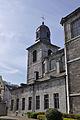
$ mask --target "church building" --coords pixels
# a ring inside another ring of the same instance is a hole
[[[61,23],[64,28],[64,49],[60,49],[60,47],[52,44],[51,42],[50,35],[50,30],[42,21],[42,25],[39,26],[36,30],[36,39],[34,44],[27,48],[28,52],[28,56],[27,73],[27,83],[22,85],[14,90],[11,91],[9,103],[8,115],[15,115],[24,116],[29,112],[31,111],[36,112],[44,112],[49,108],[55,108],[62,112],[66,113],[80,113],[80,7],[73,12],[65,17],[61,19]]]

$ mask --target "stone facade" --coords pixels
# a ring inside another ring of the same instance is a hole
[[[27,49],[28,51],[28,65],[27,72],[28,70],[27,79],[28,84],[29,83],[33,83],[35,79],[34,76],[34,72],[37,71],[39,72],[39,78],[42,78],[43,77],[42,64],[43,61],[45,57],[48,57],[48,52],[49,48],[53,53],[56,53],[58,51],[58,47],[48,43],[42,41],[38,41],[40,42],[34,43],[36,44],[32,46]],[[33,63],[33,51],[36,50],[37,52],[37,61]]]
[[[26,115],[27,112],[32,111],[39,112],[43,112],[47,110],[45,109],[51,108],[55,108],[56,105],[57,109],[61,111],[62,112],[66,112],[66,100],[65,77],[65,70],[64,49],[59,50],[59,47],[55,45],[51,44],[50,39],[50,32],[48,27],[43,24],[36,30],[36,34],[40,34],[36,38],[35,44],[34,44],[28,48],[27,47],[28,53],[28,57],[27,74],[27,84],[25,84],[18,88],[12,91],[10,97],[8,114],[11,115]],[[38,110],[36,107],[37,103],[36,102],[36,96],[38,96],[40,100],[39,99],[39,103]],[[56,94],[58,95],[56,99],[58,99],[57,101],[59,102],[55,103],[54,101],[54,94]],[[32,99],[31,104],[31,108],[29,111],[29,100],[30,96]],[[47,108],[44,107],[45,101],[45,95],[47,95],[47,102],[46,106]],[[23,110],[23,101],[24,100],[25,107]],[[18,103],[17,101],[18,99]]]
[[[4,103],[0,102],[0,116],[4,116],[8,114],[7,113],[6,103]]]
[[[10,105],[9,110],[9,113],[7,114],[12,115],[16,115],[17,112],[17,116],[18,114],[19,116],[26,115],[27,112],[32,111],[39,112],[43,112],[47,110],[45,109],[44,108],[44,95],[47,94],[49,95],[49,108],[54,108],[54,93],[59,93],[59,110],[62,112],[66,112],[66,97],[65,82],[65,77],[59,77],[61,78],[57,78],[46,80],[41,82],[37,82],[34,84],[27,85],[24,87],[22,87],[13,91],[12,92],[11,97],[10,95],[10,100],[13,99],[14,101],[14,106],[13,111],[10,110],[11,108],[11,103],[8,105]],[[36,110],[36,96],[40,96],[40,109],[38,110]],[[32,97],[32,109],[30,110],[28,110],[28,101],[29,103],[28,98],[31,97]],[[24,98],[25,96],[25,110],[22,110],[22,98]],[[16,108],[16,99],[18,98],[20,102],[19,103],[19,110],[17,111]]]
[[[64,27],[65,39],[65,49],[66,65],[66,74],[68,78],[68,89],[67,89],[69,92],[69,104],[68,102],[69,106],[69,110],[68,108],[69,111],[67,112],[78,113],[80,114],[80,105],[79,107],[80,101],[80,21],[79,23],[80,19],[80,8],[79,8],[73,12],[69,15],[64,18],[63,18],[61,22]]]
[[[64,27],[64,49],[60,49],[59,47],[52,44],[51,45],[50,36],[50,30],[43,22],[41,26],[37,28],[36,33],[36,39],[34,44],[28,48],[27,47],[28,52],[28,56],[27,75],[27,84],[24,84],[16,89],[11,91],[9,103],[8,115],[22,115],[20,116],[26,115],[26,113],[30,111],[37,112],[43,112],[47,109],[50,108],[56,108],[60,111],[62,112],[75,113],[80,113],[80,107],[79,103],[80,99],[80,7],[69,15],[64,18],[62,18],[61,23]],[[45,102],[47,107],[46,109],[45,108]],[[47,99],[45,99],[45,94],[47,97]],[[36,105],[38,105],[38,108],[37,110]],[[38,104],[37,103],[37,97],[38,99]],[[56,94],[58,96],[55,98]],[[59,102],[56,102],[56,98],[57,100]],[[77,24],[77,27],[74,26]],[[30,110],[29,107],[29,103],[30,105]],[[76,24],[74,23],[78,21]]]
[[[3,101],[4,95],[4,93],[5,89],[4,91],[5,87],[5,86],[2,79],[2,76],[0,76],[0,102]]]

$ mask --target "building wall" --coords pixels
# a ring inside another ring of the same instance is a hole
[[[59,48],[53,47],[50,45],[45,44],[42,42],[38,43],[40,44],[35,44],[35,46],[32,46],[28,51],[28,60],[27,73],[27,83],[33,83],[35,79],[34,72],[37,71],[39,72],[39,78],[42,78],[43,75],[42,66],[43,59],[46,57],[48,57],[48,52],[49,48],[54,54],[58,49]],[[33,62],[33,51],[36,50],[37,52],[37,61],[35,62]]]
[[[0,76],[0,97],[1,101],[3,101],[4,93],[4,85],[2,80],[2,76]]]
[[[70,98],[71,102],[70,106],[71,104],[71,111],[76,114],[80,114],[80,96],[74,96]]]
[[[24,88],[20,88],[16,90],[13,91],[10,97],[9,106],[8,116],[9,115],[16,115],[16,112],[19,114],[17,115],[26,115],[27,112],[32,111],[39,112],[43,112],[47,110],[44,110],[44,95],[47,94],[49,95],[49,108],[54,108],[54,103],[53,94],[55,93],[59,93],[59,110],[62,112],[66,112],[66,97],[65,82],[65,78],[63,77],[60,78],[54,79],[41,82],[36,83],[32,85],[28,85],[28,86]],[[40,109],[38,110],[36,110],[36,99],[35,99],[37,95],[40,95]],[[32,110],[28,110],[28,97],[32,97]],[[20,101],[19,104],[19,110],[17,111],[16,110],[16,100],[18,97]],[[22,98],[24,98],[25,96],[25,110],[22,110]],[[13,111],[10,110],[11,100],[14,99],[14,106]],[[34,93],[33,91],[34,89]]]
[[[80,106],[77,105],[79,105],[80,97],[79,98],[80,90],[80,35],[77,36],[73,38],[72,37],[71,24],[77,20],[78,19],[80,19],[80,12],[77,12],[77,14],[73,13],[75,14],[71,16],[73,17],[69,17],[63,25],[64,26],[65,40],[65,54],[67,58],[66,59],[67,66],[66,73],[68,73],[68,80],[69,84],[68,82],[69,88],[69,94],[70,98],[69,96],[70,102],[70,111],[68,112],[80,113]],[[75,98],[74,96],[75,93]]]
[[[7,114],[7,112],[6,103],[0,103],[0,116],[8,115]]]

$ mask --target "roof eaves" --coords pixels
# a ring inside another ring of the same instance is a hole
[[[78,8],[74,11],[65,17],[61,19],[60,24],[62,24],[63,27],[63,23],[65,23],[68,19],[74,15],[75,15],[80,12],[80,7]]]

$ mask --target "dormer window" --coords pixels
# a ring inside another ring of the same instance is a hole
[[[80,19],[77,20],[73,22],[72,21],[71,28],[71,37],[73,38],[79,35],[80,35]]]
[[[35,49],[33,52],[33,62],[36,62],[37,60],[37,51]]]

